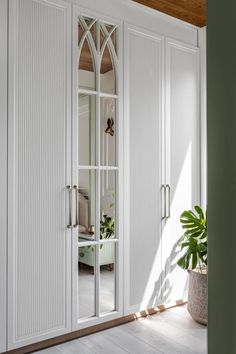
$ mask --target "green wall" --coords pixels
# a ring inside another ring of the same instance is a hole
[[[208,133],[208,220],[209,242],[209,314],[208,337],[209,354],[236,354],[236,0],[207,0],[207,87],[208,121],[207,125]]]

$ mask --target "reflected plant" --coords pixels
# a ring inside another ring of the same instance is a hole
[[[103,214],[102,219],[100,222],[100,239],[108,239],[113,237],[115,233],[115,220],[114,216],[108,216],[107,214]],[[111,195],[112,202],[107,206],[111,209],[115,206],[115,192],[112,192]],[[89,245],[91,246],[86,246],[87,248],[92,250],[93,253],[94,249],[94,246],[93,246]],[[103,245],[104,244],[100,244],[100,249],[102,249]]]
[[[106,214],[105,213],[102,217],[102,219],[100,222],[100,238],[103,239],[107,239],[112,237],[113,235],[114,237],[115,229],[115,220],[114,216],[109,216]],[[113,191],[111,195],[112,199],[112,200],[109,206],[110,209],[114,208],[115,204],[115,194]]]

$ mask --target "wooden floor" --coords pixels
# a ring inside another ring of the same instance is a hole
[[[91,354],[95,353],[102,354],[130,353],[137,354],[159,353],[166,354],[206,354],[207,350],[206,339],[207,331],[206,327],[195,323],[188,314],[185,305],[167,310],[161,313],[107,330],[59,345],[36,353],[49,354]]]

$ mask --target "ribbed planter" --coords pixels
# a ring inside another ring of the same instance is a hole
[[[200,324],[207,325],[208,310],[208,306],[207,304],[208,300],[207,281],[207,272],[201,273],[197,271],[189,270],[189,280],[188,301],[187,310],[194,320]]]

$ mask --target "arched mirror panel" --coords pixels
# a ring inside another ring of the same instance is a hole
[[[78,111],[78,193],[77,197],[78,205],[78,251],[76,252],[78,264],[77,289],[77,317],[78,323],[83,322],[87,319],[91,320],[100,316],[117,311],[117,284],[119,238],[118,231],[118,213],[119,169],[117,160],[118,142],[118,108],[119,102],[118,89],[117,30],[117,25],[107,23],[99,19],[79,14],[78,21]]]

